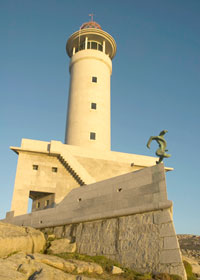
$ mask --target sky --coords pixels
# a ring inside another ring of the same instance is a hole
[[[112,150],[123,152],[153,156],[157,148],[157,144],[152,141],[151,150],[147,149],[146,144],[150,136],[159,134],[160,130],[167,129],[166,139],[169,152],[172,156],[164,161],[166,166],[173,167],[175,171],[167,172],[166,176],[168,199],[173,201],[173,211],[176,233],[200,235],[200,202],[199,165],[200,150],[199,146],[200,132],[200,38],[199,34],[200,26],[200,0],[194,0],[93,0],[75,1],[59,0],[0,0],[0,143],[1,166],[0,171],[0,218],[4,218],[6,213],[10,210],[17,163],[17,155],[8,148],[12,146],[20,147],[22,138],[26,138],[47,141],[56,140],[64,142],[69,82],[69,59],[65,50],[66,41],[72,33],[78,30],[83,23],[89,21],[89,14],[94,12],[94,20],[100,24],[102,29],[113,36],[117,44],[117,53],[113,61],[113,71],[111,81],[111,118]]]

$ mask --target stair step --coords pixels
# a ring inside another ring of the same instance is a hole
[[[70,173],[74,178],[80,185],[85,185],[85,184],[75,171],[71,168],[69,164],[62,156],[58,156],[58,158],[63,165]]]

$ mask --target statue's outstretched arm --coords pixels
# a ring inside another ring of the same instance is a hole
[[[148,141],[147,145],[146,145],[150,150],[150,145],[154,137],[152,136],[151,136]]]

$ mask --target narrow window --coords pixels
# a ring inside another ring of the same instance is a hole
[[[97,43],[95,42],[91,42],[91,49],[97,49]]]
[[[97,105],[96,103],[95,103],[91,103],[91,109],[95,109],[96,111]]]
[[[97,77],[92,77],[92,82],[97,83]]]
[[[92,132],[90,132],[90,138],[91,140],[95,140],[96,138],[96,133]]]
[[[98,49],[99,51],[103,51],[103,46],[99,44],[98,45]]]
[[[40,208],[40,202],[37,202],[36,208]]]
[[[84,42],[80,45],[79,49],[81,50],[84,50],[85,48],[85,42]]]
[[[45,202],[45,206],[49,206],[49,200],[46,200]]]
[[[52,167],[52,172],[53,172],[57,173],[58,169],[57,167]]]
[[[38,170],[38,165],[33,165],[32,168],[33,166],[33,170]]]

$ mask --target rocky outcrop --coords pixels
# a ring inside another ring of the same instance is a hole
[[[177,235],[179,242],[181,250],[183,257],[184,260],[191,264],[193,273],[196,274],[200,279],[200,236],[196,235],[186,234],[180,234],[178,235]]]
[[[178,235],[177,235],[179,242],[181,250],[183,255],[190,258],[194,258],[200,261],[200,236],[196,235],[186,234],[180,234]]]
[[[84,280],[96,280],[99,278],[89,278],[84,276],[80,276],[83,272],[100,274],[103,273],[101,266],[93,263],[88,263],[76,260],[70,260],[66,261],[60,258],[54,256],[50,256],[37,253],[35,254],[26,254],[22,252],[13,255],[5,259],[0,259],[0,279],[3,280],[50,280],[75,280],[79,279]],[[69,274],[76,271],[76,275]]]
[[[57,279],[62,280],[78,280],[76,279],[86,280],[93,279],[81,275],[84,273],[99,275],[103,273],[103,270],[101,266],[95,263],[87,262],[76,260],[67,260],[54,256],[37,253],[43,250],[46,244],[46,240],[43,233],[30,227],[21,227],[4,223],[0,223],[0,280],[53,280]],[[71,251],[75,251],[75,243],[71,244],[69,240],[65,238],[65,239],[56,240],[52,241],[52,246],[51,246],[53,253]]]
[[[200,261],[199,263],[196,259],[195,261],[195,258],[191,258],[184,256],[183,255],[183,260],[187,261],[192,267],[192,271],[200,280]]]
[[[5,257],[15,252],[19,252],[32,253],[39,252],[43,250],[46,243],[43,233],[38,230],[28,227],[21,227],[4,223],[0,222],[0,257]]]

